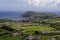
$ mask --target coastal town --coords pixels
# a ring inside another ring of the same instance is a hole
[[[11,40],[60,40],[60,16],[57,16],[57,15],[50,13],[47,12],[47,13],[38,13],[38,12],[28,11],[28,12],[26,12],[25,14],[22,15],[22,17],[23,19],[19,20],[20,21],[12,20],[12,21],[9,20],[6,21],[3,19],[1,20],[1,22],[0,22],[0,38],[2,40],[6,39],[7,40],[9,37],[12,37],[13,39],[10,38]],[[4,22],[2,22],[3,20]],[[16,39],[14,37],[16,37]],[[1,38],[1,37],[3,37]],[[2,38],[4,38],[2,39]]]

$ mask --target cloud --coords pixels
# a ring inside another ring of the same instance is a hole
[[[60,6],[57,4],[60,4],[60,0],[22,0],[29,5],[40,6]]]

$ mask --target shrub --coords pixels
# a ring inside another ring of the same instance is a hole
[[[35,31],[35,34],[39,34],[39,31]]]

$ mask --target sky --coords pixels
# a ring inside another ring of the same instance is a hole
[[[25,10],[23,11],[31,10],[34,11],[32,10],[37,11],[41,10],[41,11],[45,10],[50,11],[55,10],[56,11],[60,11],[60,0],[0,0],[0,10],[14,10],[12,11],[17,10]]]

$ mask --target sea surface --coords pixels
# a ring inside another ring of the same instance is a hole
[[[25,12],[19,11],[0,11],[0,19],[9,19],[16,20],[20,20],[21,19],[21,15]]]

